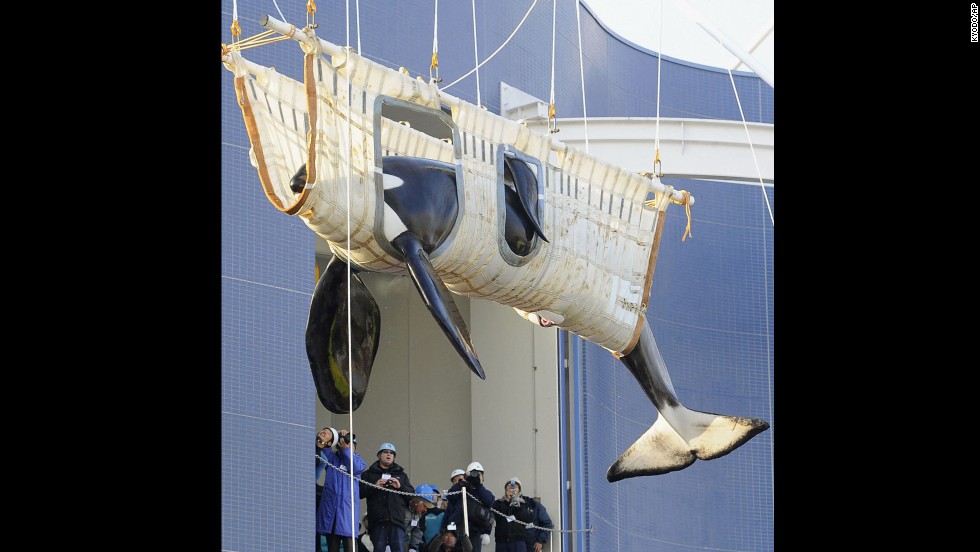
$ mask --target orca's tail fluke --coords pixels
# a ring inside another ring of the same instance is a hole
[[[762,419],[719,415],[691,410],[682,406],[670,407],[667,415],[660,415],[651,427],[624,452],[607,470],[607,480],[613,482],[632,477],[657,475],[682,469],[690,465],[697,459],[708,460],[726,455],[769,427],[768,423]],[[668,415],[672,422],[668,422]]]
[[[661,474],[682,469],[690,465],[697,459],[708,460],[726,455],[769,427],[769,423],[761,419],[721,415],[693,410],[684,406],[676,395],[665,364],[648,323],[644,321],[638,341],[630,352],[619,359],[628,368],[660,414],[654,424],[611,465],[607,472],[607,479],[611,482],[632,477]]]

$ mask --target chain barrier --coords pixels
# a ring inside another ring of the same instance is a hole
[[[532,523],[510,518],[513,517],[496,510],[490,506],[491,512],[503,519],[521,524],[527,528],[547,531],[553,533],[590,533],[594,532],[594,528],[578,530],[566,530],[536,526]],[[364,480],[351,474],[347,471],[329,463],[325,463],[327,467],[338,471],[347,477],[364,484],[384,491],[406,496],[425,498],[425,495],[414,493],[377,485],[377,484]],[[454,495],[461,494],[464,490],[458,491],[446,491],[446,495]],[[479,500],[472,493],[466,493],[475,500]],[[317,461],[324,461],[317,453],[316,457]]]

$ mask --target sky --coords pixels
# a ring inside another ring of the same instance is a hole
[[[740,61],[680,8],[678,4],[690,6],[720,31],[746,51],[773,22],[774,12],[774,0],[579,0],[589,6],[600,20],[620,36],[652,51],[661,51],[665,55],[705,65],[727,69],[734,67]],[[774,29],[750,55],[774,76]],[[753,72],[751,68],[742,65],[737,70]]]

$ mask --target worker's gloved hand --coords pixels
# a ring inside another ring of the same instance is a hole
[[[489,534],[482,534],[481,537],[481,541],[483,545],[488,545],[490,542],[490,538]]]

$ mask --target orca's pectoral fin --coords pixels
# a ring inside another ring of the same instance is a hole
[[[358,275],[352,264],[349,279],[347,263],[334,257],[329,262],[317,284],[312,298],[306,330],[306,348],[314,382],[320,402],[332,413],[341,414],[356,410],[362,402],[367,389],[372,368],[379,347],[380,311],[373,296]],[[348,323],[350,328],[350,351],[348,351]],[[350,281],[350,302],[348,303],[348,281]]]
[[[432,266],[417,236],[410,232],[403,232],[391,242],[404,256],[407,268],[415,286],[427,307],[458,353],[474,373],[482,379],[486,377],[470,339],[468,328],[456,305],[452,295]]]
[[[505,170],[510,170],[521,205],[536,234],[544,241],[550,243],[540,226],[538,219],[536,206],[538,193],[537,186],[537,180],[527,163],[504,156]]]

